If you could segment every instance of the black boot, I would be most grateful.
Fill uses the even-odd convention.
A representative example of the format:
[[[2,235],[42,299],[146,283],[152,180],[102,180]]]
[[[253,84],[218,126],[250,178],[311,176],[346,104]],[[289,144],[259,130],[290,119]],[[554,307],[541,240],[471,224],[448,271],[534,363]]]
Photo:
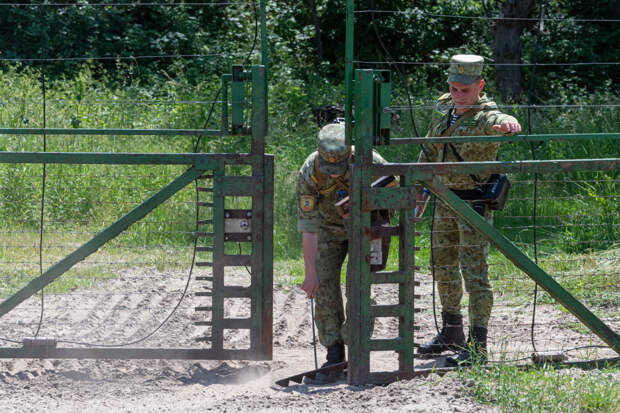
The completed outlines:
[[[417,354],[422,355],[437,355],[447,350],[457,350],[463,347],[465,343],[465,339],[463,331],[463,318],[461,314],[454,314],[442,313],[442,331],[430,341],[423,343],[418,347]]]
[[[304,381],[307,384],[326,384],[335,382],[344,379],[344,374],[342,370],[337,371],[331,371],[328,373],[317,373],[313,379],[305,376]],[[331,365],[341,363],[345,361],[345,349],[344,344],[340,343],[327,347],[327,361],[320,368],[327,367]]]
[[[485,364],[487,361],[487,328],[481,327],[473,327],[472,331],[469,337],[466,347],[461,350],[455,357],[450,357],[446,359],[446,365],[451,366],[469,366],[474,363],[481,364]]]

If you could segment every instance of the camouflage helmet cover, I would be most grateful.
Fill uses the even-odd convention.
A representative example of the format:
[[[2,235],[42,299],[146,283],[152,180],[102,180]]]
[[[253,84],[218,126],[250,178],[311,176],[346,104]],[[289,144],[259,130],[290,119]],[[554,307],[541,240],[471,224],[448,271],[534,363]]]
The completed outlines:
[[[321,129],[318,136],[319,170],[323,173],[331,175],[341,175],[345,173],[348,167],[348,163],[351,153],[351,147],[345,144],[345,124],[328,124]]]

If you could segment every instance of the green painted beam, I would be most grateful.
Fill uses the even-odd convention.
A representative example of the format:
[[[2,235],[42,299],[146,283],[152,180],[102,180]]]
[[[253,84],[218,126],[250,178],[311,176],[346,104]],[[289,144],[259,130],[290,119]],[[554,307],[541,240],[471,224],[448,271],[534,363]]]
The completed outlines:
[[[620,335],[613,331],[602,321],[579,301],[575,298],[550,276],[496,229],[488,223],[465,202],[460,199],[447,187],[439,182],[436,178],[424,181],[426,186],[440,199],[448,205],[458,216],[464,220],[476,230],[488,238],[492,244],[547,292],[615,351],[620,355]]]
[[[433,143],[437,144],[461,142],[529,142],[552,141],[563,140],[567,141],[584,140],[599,140],[620,139],[620,133],[585,133],[581,134],[530,134],[508,135],[462,136],[440,137],[394,138],[390,140],[390,144],[428,144]]]
[[[345,134],[345,141],[350,146],[353,142],[353,93],[353,73],[354,69],[353,65],[354,51],[354,44],[355,4],[354,0],[347,0],[346,5],[346,21],[345,44],[345,121],[346,125]]]
[[[90,153],[68,152],[0,152],[0,163],[63,164],[100,164],[123,165],[195,165],[204,169],[210,169],[218,159],[233,160],[245,160],[247,164],[252,158],[249,154],[229,154],[165,153]]]
[[[267,15],[266,6],[266,0],[260,0],[260,15],[261,37],[261,64],[264,68],[264,73],[265,85],[268,81],[268,70],[269,66],[268,55],[268,41],[267,26],[266,13]],[[267,133],[268,123],[268,89],[266,86],[264,89],[264,107],[265,129],[265,133]]]
[[[416,179],[423,180],[432,179],[435,175],[476,174],[505,173],[561,173],[579,171],[616,171],[620,169],[620,158],[610,158],[608,159],[585,159],[563,160],[517,161],[462,162],[426,163],[394,163],[376,164],[372,166],[373,176],[396,175],[405,175],[410,171],[414,172]]]
[[[35,278],[25,286],[0,304],[0,318],[6,314],[18,305],[48,285],[78,263],[96,251],[107,242],[114,238],[131,225],[136,222],[194,180],[203,173],[203,169],[192,167],[166,186],[84,244],[48,269],[40,276]]]
[[[415,208],[416,197],[417,191],[415,187],[392,187],[388,188],[370,188],[363,192],[362,208],[367,211],[381,209],[398,209]]]
[[[0,128],[0,135],[91,135],[129,135],[133,136],[144,135],[171,135],[175,136],[182,135],[204,135],[221,136],[227,134],[220,130],[194,129],[116,129],[62,128]]]

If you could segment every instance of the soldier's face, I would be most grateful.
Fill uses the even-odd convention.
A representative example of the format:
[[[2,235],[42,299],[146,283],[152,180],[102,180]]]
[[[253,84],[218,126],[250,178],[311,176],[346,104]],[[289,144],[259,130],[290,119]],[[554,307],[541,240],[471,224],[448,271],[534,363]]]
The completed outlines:
[[[482,89],[484,85],[484,80],[480,80],[468,85],[462,83],[456,82],[449,82],[449,89],[452,99],[457,107],[460,106],[465,106],[464,110],[466,110],[468,106],[475,105],[480,95]]]

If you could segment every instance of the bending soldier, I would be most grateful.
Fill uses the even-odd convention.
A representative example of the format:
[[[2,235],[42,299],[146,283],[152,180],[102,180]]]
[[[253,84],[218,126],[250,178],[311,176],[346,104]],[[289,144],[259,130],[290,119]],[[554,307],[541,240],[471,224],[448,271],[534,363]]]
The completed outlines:
[[[487,262],[489,243],[485,238],[460,219],[444,203],[438,202],[435,212],[432,239],[431,261],[442,308],[442,330],[432,340],[421,345],[418,349],[418,355],[436,355],[448,350],[460,350],[457,356],[448,358],[447,364],[470,364],[474,355],[486,362],[487,330],[493,303],[493,295],[488,278],[488,266]],[[519,122],[513,117],[500,112],[496,104],[481,92],[485,82],[482,78],[483,57],[473,55],[456,55],[451,58],[448,74],[449,92],[440,97],[433,114],[427,137],[450,136],[471,136],[519,133],[521,129]],[[445,144],[426,144],[417,162],[495,161],[500,143],[488,142],[461,142]],[[480,200],[484,185],[490,179],[489,175],[472,175],[440,176],[440,181],[469,203],[487,222],[492,223],[493,214],[488,205]],[[469,297],[469,340],[465,343],[461,310],[461,299],[463,294],[461,274]]]
[[[298,219],[297,228],[302,234],[302,246],[305,264],[305,277],[302,287],[309,298],[316,297],[316,321],[320,343],[327,348],[327,360],[323,367],[345,361],[345,345],[346,330],[341,288],[341,268],[348,251],[348,240],[343,219],[334,204],[349,195],[349,165],[352,161],[353,148],[345,144],[345,128],[343,124],[329,124],[321,129],[318,136],[318,150],[309,155],[299,171],[297,185]],[[334,381],[340,378],[317,374],[316,380],[324,382]],[[386,162],[377,152],[373,151],[373,162],[378,163]]]

